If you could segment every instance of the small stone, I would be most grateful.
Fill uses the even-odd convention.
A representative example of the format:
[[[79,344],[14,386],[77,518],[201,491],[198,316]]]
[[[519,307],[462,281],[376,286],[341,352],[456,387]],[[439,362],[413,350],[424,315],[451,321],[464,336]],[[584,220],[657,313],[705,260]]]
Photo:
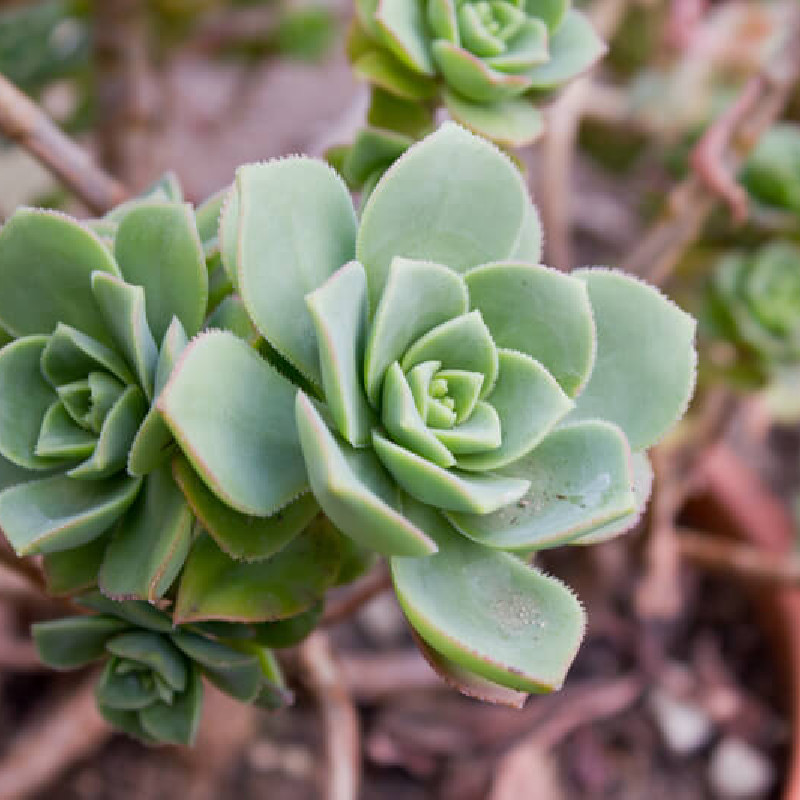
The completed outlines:
[[[704,710],[689,702],[677,698],[665,690],[658,687],[652,691],[649,698],[650,710],[663,739],[670,751],[680,756],[688,756],[700,749],[709,741],[713,732],[713,724]]]
[[[771,761],[757,749],[743,740],[736,737],[726,737],[716,747],[711,756],[708,770],[709,780],[714,796],[723,800],[757,800],[766,796],[775,782],[775,768]]]

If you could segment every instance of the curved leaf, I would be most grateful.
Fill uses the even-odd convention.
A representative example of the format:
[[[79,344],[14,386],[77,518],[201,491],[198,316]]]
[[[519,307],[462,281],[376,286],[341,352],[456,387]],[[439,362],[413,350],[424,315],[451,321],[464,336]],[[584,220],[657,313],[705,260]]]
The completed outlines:
[[[43,663],[54,669],[68,670],[84,666],[102,657],[105,653],[108,640],[128,626],[124,621],[108,616],[78,616],[38,623],[31,626],[31,632],[39,657]]]
[[[493,103],[482,103],[469,101],[457,93],[444,89],[443,98],[450,115],[454,120],[475,133],[492,141],[508,147],[520,147],[533,143],[544,133],[544,119],[540,111],[527,98],[513,97]]]

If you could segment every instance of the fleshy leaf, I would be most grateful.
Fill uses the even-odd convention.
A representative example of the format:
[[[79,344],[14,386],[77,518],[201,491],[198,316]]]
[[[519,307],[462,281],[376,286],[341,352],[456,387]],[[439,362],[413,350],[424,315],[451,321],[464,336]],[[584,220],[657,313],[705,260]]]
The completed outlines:
[[[493,146],[454,124],[445,122],[435,133],[410,148],[384,175],[372,193],[363,211],[356,247],[356,256],[367,272],[372,308],[376,307],[384,288],[392,259],[397,256],[431,261],[448,266],[460,272],[487,261],[510,257],[518,243],[529,203],[525,186],[516,167]]]
[[[233,288],[238,289],[239,251],[240,201],[238,188],[235,183],[229,189],[223,202],[219,224],[219,241],[220,255],[222,266]]]
[[[99,536],[117,520],[133,501],[139,488],[139,479],[120,476],[104,480],[84,481],[59,475],[8,488],[0,493],[0,527],[18,555],[57,552],[84,544]]]
[[[620,518],[596,527],[576,540],[575,544],[586,545],[602,543],[625,533],[638,524],[644,513],[651,493],[653,478],[653,471],[646,453],[633,453],[632,460],[633,484],[632,488],[635,502],[635,507],[632,512]]]
[[[415,507],[411,517],[424,516],[426,528],[432,531],[439,547],[438,553],[426,559],[391,558],[391,568],[396,592],[403,611],[419,635],[435,650],[460,667],[502,686],[526,692],[543,692],[560,688],[584,634],[585,622],[581,605],[568,588],[553,578],[542,575],[512,555],[489,550],[456,533],[444,519],[429,508]]]
[[[573,398],[579,393],[591,374],[594,362],[596,341],[594,319],[587,289],[583,281],[543,266],[519,263],[494,263],[478,267],[464,275],[469,290],[471,307],[480,310],[497,346],[526,353],[541,363],[558,382],[564,391]]]
[[[169,616],[149,603],[138,601],[116,602],[102,595],[99,591],[88,593],[76,598],[76,602],[80,605],[103,614],[109,614],[124,619],[135,626],[163,633],[170,633],[173,629],[173,623]]]
[[[211,535],[219,547],[231,558],[252,561],[265,559],[279,551],[303,531],[320,510],[312,494],[305,493],[271,517],[255,517],[239,513],[222,502],[210,491],[185,458],[177,456],[172,465],[175,478],[194,513],[202,525]]]
[[[591,268],[572,273],[586,282],[597,328],[597,354],[594,370],[569,419],[606,419],[619,425],[626,434],[632,450],[637,451],[653,445],[685,412],[694,387],[697,356],[693,345],[695,321],[654,288],[620,272]]]
[[[323,387],[328,408],[340,434],[354,447],[367,445],[374,420],[363,387],[362,372],[369,311],[368,306],[366,278],[363,268],[358,262],[352,261],[337,271],[321,286],[306,297],[306,303],[316,330]]]
[[[142,728],[151,736],[159,742],[190,746],[194,743],[202,712],[203,686],[199,671],[193,667],[189,671],[188,686],[185,692],[176,694],[171,705],[161,702],[155,703],[143,709],[139,715]]]
[[[502,427],[499,416],[493,406],[484,402],[479,402],[467,421],[446,429],[433,429],[432,432],[453,454],[460,455],[494,450],[499,447],[502,441]]]
[[[113,406],[105,418],[93,452],[90,458],[68,471],[70,477],[93,479],[107,477],[124,467],[127,463],[129,449],[147,411],[147,403],[141,390],[136,386],[129,386]]]
[[[147,322],[145,306],[145,295],[142,287],[130,285],[118,278],[102,273],[94,272],[91,283],[93,292],[115,342],[136,374],[147,399],[152,401],[155,372],[158,356],[158,350]]]
[[[294,419],[294,387],[263,360],[243,341],[231,333],[216,331],[202,334],[188,346],[157,402],[157,406],[184,452],[205,482],[219,498],[244,515],[270,516],[308,488],[307,477]]]
[[[45,414],[35,449],[35,455],[45,458],[72,459],[85,458],[91,455],[94,449],[96,441],[96,436],[76,424],[66,409],[62,401],[58,400],[53,403]]]
[[[33,334],[51,334],[59,322],[66,323],[105,343],[109,340],[103,318],[94,301],[91,290],[91,274],[96,271],[120,275],[114,259],[99,237],[73,219],[56,212],[24,208],[18,210],[0,231],[0,324],[10,333],[17,337]]]
[[[47,590],[49,594],[56,596],[72,595],[80,591],[85,591],[96,586],[98,573],[108,544],[108,537],[104,535],[96,538],[84,545],[64,551],[43,555],[43,566],[47,582]]]
[[[444,469],[410,451],[391,442],[375,431],[373,435],[373,443],[379,459],[403,489],[420,501],[442,509],[480,514],[487,514],[518,500],[525,494],[529,486],[529,481],[486,473],[477,474]]]
[[[188,505],[172,477],[169,464],[160,467],[146,477],[141,491],[135,503],[118,525],[110,540],[99,576],[99,585],[104,594],[115,599],[139,599],[154,602],[164,595],[181,569],[189,550],[193,517]]]
[[[450,268],[433,263],[394,257],[390,265],[387,280],[380,299],[369,335],[365,357],[364,377],[369,400],[375,407],[378,403],[384,373],[391,364],[401,358],[410,345],[433,328],[465,313],[468,308],[468,294],[463,280]]]
[[[359,57],[353,64],[353,71],[356,76],[393,94],[411,101],[419,102],[429,100],[435,96],[436,88],[435,83],[423,75],[410,69],[391,53],[385,50],[370,50]]]
[[[168,458],[173,449],[173,437],[157,407],[153,404],[149,409],[131,445],[128,457],[128,470],[130,475],[141,476],[152,471]],[[174,317],[164,337],[156,366],[154,395],[157,400],[171,375],[180,355],[189,343],[180,321]]]
[[[334,272],[353,258],[355,249],[356,223],[351,198],[346,186],[331,168],[320,162],[304,158],[293,158],[242,167],[237,173],[240,209],[239,216],[239,288],[245,305],[256,326],[275,349],[318,386],[322,381],[314,327],[304,300],[305,295],[321,286]]]
[[[538,362],[527,355],[513,350],[499,349],[499,377],[495,388],[487,400],[497,412],[500,419],[502,434],[502,444],[494,450],[461,456],[457,459],[459,467],[471,470],[496,469],[516,461],[536,446],[560,419],[569,412],[574,405],[549,372]]]
[[[106,642],[128,626],[124,621],[108,616],[77,616],[33,624],[31,630],[40,660],[51,668],[68,670],[84,666],[104,656]]]
[[[168,638],[151,631],[136,630],[123,633],[113,637],[107,642],[106,649],[111,653],[125,659],[131,660],[148,667],[159,675],[174,691],[183,691],[187,684],[187,673],[186,662],[182,654]]]
[[[411,345],[406,351],[401,363],[404,373],[420,363],[435,361],[439,362],[443,370],[463,370],[482,374],[484,378],[479,396],[483,398],[491,393],[498,376],[498,354],[490,332],[483,320],[479,311],[472,311],[457,317],[453,318],[430,330]]]
[[[500,549],[524,551],[563,544],[600,525],[628,514],[634,507],[629,449],[623,433],[615,425],[600,421],[587,421],[563,427],[550,434],[526,456],[500,471],[504,475],[528,479],[531,483],[528,493],[516,504],[484,516],[456,514],[446,515],[457,529],[480,544]]]
[[[191,206],[177,203],[148,203],[131,210],[121,222],[115,238],[114,253],[125,282],[143,287],[146,300],[146,314],[151,333],[157,342],[162,340],[174,316],[179,319],[188,335],[192,336],[199,330],[204,318],[208,296],[208,277],[202,245]]]
[[[539,138],[544,131],[544,120],[542,114],[528,99],[513,97],[493,103],[472,102],[453,92],[445,90],[443,96],[447,109],[454,120],[480,136],[509,147],[520,147],[530,144]]]
[[[401,0],[378,0],[374,21],[383,34],[382,40],[402,62],[415,71],[427,75],[434,75],[434,67],[429,50],[426,22],[422,9],[421,4],[405,2]]]
[[[209,330],[213,329],[228,330],[251,345],[256,345],[261,337],[248,315],[242,300],[238,295],[229,295],[223,299],[209,316],[204,327]]]
[[[44,377],[54,386],[85,379],[88,374],[101,368],[115,376],[123,383],[128,384],[134,381],[133,375],[122,358],[110,348],[73,327],[59,323],[50,337],[41,359],[41,367]]]
[[[302,449],[308,465],[310,482],[315,497],[327,515],[342,532],[368,547],[384,554],[396,553],[421,556],[435,552],[435,546],[426,534],[408,521],[401,512],[399,493],[371,450],[357,450],[335,436],[328,427],[313,404],[305,394],[298,392],[296,404],[296,418]]]
[[[321,618],[324,606],[321,600],[314,606],[301,614],[279,621],[260,623],[254,627],[254,640],[261,645],[273,648],[281,648],[294,646],[308,636],[316,627]]]
[[[583,73],[596,63],[608,49],[600,38],[585,15],[575,10],[569,10],[558,27],[549,39],[550,61],[533,68],[526,73],[532,87],[539,89],[548,89],[553,88]]]
[[[204,245],[213,241],[218,238],[220,217],[224,203],[231,187],[225,187],[209,197],[195,209],[195,217],[198,234]]]
[[[28,336],[6,345],[0,352],[0,454],[19,467],[36,470],[45,469],[58,462],[37,456],[35,451],[44,415],[57,398],[51,386],[45,381],[40,368],[41,357],[48,340],[46,336]]]
[[[533,203],[529,201],[526,208],[525,217],[518,241],[509,259],[522,261],[534,264],[538,264],[542,260],[543,239],[542,227],[536,207]]]
[[[175,619],[178,624],[203,620],[258,622],[284,619],[299,614],[315,605],[328,587],[335,581],[339,568],[339,538],[328,526],[312,524],[306,531],[269,559],[251,563],[233,561],[221,551],[208,535],[203,535],[195,541],[183,572],[175,604]]]

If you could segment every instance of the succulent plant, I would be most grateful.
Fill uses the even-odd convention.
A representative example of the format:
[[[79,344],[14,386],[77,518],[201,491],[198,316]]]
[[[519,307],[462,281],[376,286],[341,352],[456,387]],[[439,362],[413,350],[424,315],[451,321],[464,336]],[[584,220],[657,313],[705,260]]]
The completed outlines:
[[[593,268],[565,275],[540,265],[541,232],[536,211],[515,166],[498,149],[450,122],[401,156],[376,185],[358,222],[346,186],[326,164],[299,157],[240,167],[220,218],[219,245],[222,264],[265,344],[258,349],[228,331],[204,331],[187,346],[156,403],[187,460],[186,474],[200,479],[182,486],[200,519],[225,550],[224,523],[213,533],[214,519],[278,527],[310,496],[336,528],[362,547],[389,556],[397,596],[430,661],[464,689],[486,697],[558,688],[581,640],[585,616],[568,588],[526,564],[521,555],[560,544],[600,542],[633,526],[649,495],[650,470],[645,453],[682,415],[691,395],[695,370],[694,321],[653,288],[619,272]]]
[[[207,314],[208,280],[205,258],[192,207],[181,202],[149,199],[128,204],[90,227],[60,213],[20,208],[0,231],[0,325],[15,339],[0,350],[0,454],[28,472],[28,479],[0,491],[0,526],[19,555],[46,553],[48,566],[56,575],[79,564],[85,580],[92,583],[98,570],[100,583],[110,596],[155,599],[163,595],[179,571],[189,547],[193,517],[165,462],[172,438],[152,405],[188,337],[198,332]]]
[[[542,131],[542,118],[534,102],[544,94],[553,91],[593,65],[607,49],[585,16],[565,0],[423,0],[357,0],[355,24],[349,42],[349,53],[355,74],[374,88],[369,115],[369,144],[356,140],[353,153],[347,152],[344,174],[352,184],[349,174],[376,152],[370,145],[378,139],[384,155],[402,145],[403,137],[418,138],[433,129],[433,109],[444,104],[452,118],[481,135],[505,146],[519,146],[533,141]]]
[[[800,126],[792,123],[780,123],[773,126],[764,134],[743,168],[740,179],[754,199],[766,205],[800,214]]]
[[[272,653],[262,640],[272,638],[269,630],[243,626],[175,627],[167,614],[144,602],[112,602],[96,592],[79,598],[80,604],[96,613],[34,624],[33,635],[42,662],[55,669],[75,669],[103,659],[104,665],[96,687],[96,697],[99,711],[115,727],[147,743],[193,744],[201,714],[203,698],[203,676],[235,699],[273,709],[280,708],[292,702],[292,694],[286,688],[278,665]]]
[[[722,256],[712,275],[708,299],[710,332],[713,337],[726,340],[735,347],[738,357],[732,365],[737,375],[745,373],[758,385],[766,387],[768,401],[777,417],[788,422],[800,418],[800,403],[798,391],[800,387],[800,247],[787,241],[776,240],[752,250],[735,251]]]

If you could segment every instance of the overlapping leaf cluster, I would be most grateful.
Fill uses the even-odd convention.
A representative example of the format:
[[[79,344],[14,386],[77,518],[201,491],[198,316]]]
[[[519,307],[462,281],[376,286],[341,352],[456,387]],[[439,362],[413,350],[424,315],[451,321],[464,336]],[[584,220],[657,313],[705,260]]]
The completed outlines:
[[[570,0],[379,0],[356,0],[356,20],[350,37],[349,54],[356,75],[370,84],[372,94],[368,117],[369,127],[358,133],[353,145],[333,157],[351,187],[372,186],[381,172],[416,139],[433,129],[435,109],[443,105],[453,119],[489,139],[506,146],[521,146],[538,138],[544,126],[536,102],[593,65],[606,49],[584,14],[572,8]]]
[[[174,446],[172,435],[154,405],[189,339],[205,326],[224,327],[247,338],[253,333],[219,263],[215,228],[221,200],[214,198],[196,212],[182,201],[177,183],[167,178],[144,197],[122,205],[104,218],[83,224],[60,213],[20,208],[0,231],[0,324],[4,333],[0,353],[0,528],[19,555],[42,554],[50,592],[66,596],[96,587],[108,598],[100,612],[145,627],[146,634],[94,617],[39,628],[43,659],[59,668],[58,649],[75,647],[99,629],[106,636],[87,652],[94,658],[107,650],[111,655],[98,691],[101,708],[116,724],[148,740],[189,741],[194,733],[201,697],[197,670],[208,672],[201,652],[179,646],[168,618],[143,601],[170,608],[175,624],[230,619],[244,624],[217,632],[235,652],[252,646],[249,624],[258,625],[261,645],[271,636],[280,647],[307,633],[320,615],[323,590],[346,574],[344,538],[319,518],[313,498],[303,498],[280,522],[232,532],[227,540],[235,555],[253,563],[232,561],[212,542],[183,492],[196,501],[189,488],[200,481]],[[126,604],[112,601],[140,601],[136,608],[150,609],[149,616],[130,618]],[[233,687],[229,693],[248,702],[252,697]],[[164,675],[164,658],[174,664]]]
[[[244,341],[226,332],[203,333],[189,345],[157,405],[201,481],[208,512],[275,521],[309,491],[334,526],[363,547],[389,556],[397,595],[430,658],[456,681],[483,695],[501,690],[540,691],[559,686],[583,633],[583,612],[570,590],[512,555],[562,543],[600,541],[630,528],[649,494],[650,473],[645,451],[668,430],[686,408],[694,380],[693,320],[653,289],[621,273],[596,268],[565,275],[539,265],[541,235],[537,216],[518,171],[498,149],[449,123],[405,153],[379,181],[357,221],[347,189],[331,169],[311,159],[295,158],[240,168],[221,219],[221,259],[255,326],[269,345],[262,358]]]

